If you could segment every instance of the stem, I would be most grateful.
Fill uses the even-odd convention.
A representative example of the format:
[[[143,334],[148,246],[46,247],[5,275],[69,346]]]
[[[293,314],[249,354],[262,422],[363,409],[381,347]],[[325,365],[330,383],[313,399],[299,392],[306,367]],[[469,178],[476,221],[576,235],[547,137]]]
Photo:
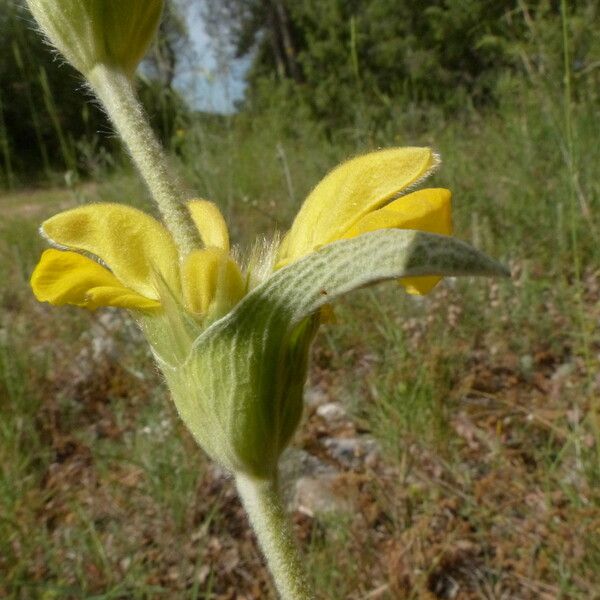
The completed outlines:
[[[97,64],[86,76],[96,94],[125,144],[136,166],[140,172],[157,204],[165,222],[181,252],[185,256],[195,249],[202,247],[201,241],[184,202],[184,197],[168,167],[168,163],[161,145],[151,128],[136,95],[130,79],[121,71],[102,64]]]
[[[565,0],[561,0],[562,39],[563,45],[563,60],[564,74],[563,78],[564,86],[564,110],[567,148],[567,164],[569,179],[571,230],[571,238],[576,279],[579,283],[581,274],[580,259],[578,249],[578,234],[576,220],[576,213],[575,200],[576,192],[574,183],[576,177],[575,173],[574,138],[572,119],[572,105],[571,74],[569,45],[567,8]]]
[[[290,529],[288,520],[285,514],[277,488],[276,480],[258,479],[242,474],[236,474],[237,489],[251,522],[274,579],[282,600],[311,600],[315,597],[308,584],[300,555]]]

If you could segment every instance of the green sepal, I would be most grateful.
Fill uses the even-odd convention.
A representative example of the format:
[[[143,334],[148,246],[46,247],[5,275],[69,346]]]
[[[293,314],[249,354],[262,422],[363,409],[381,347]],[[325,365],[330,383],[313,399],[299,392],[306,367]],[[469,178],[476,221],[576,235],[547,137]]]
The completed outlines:
[[[508,276],[507,270],[498,263],[466,244],[450,237],[405,230],[381,230],[352,239],[335,242],[277,272],[250,293],[225,317],[214,323],[195,340],[187,358],[179,364],[162,363],[162,368],[180,415],[202,447],[215,459],[233,472],[242,472],[255,477],[268,478],[274,475],[279,457],[289,442],[299,422],[302,411],[302,391],[306,375],[309,347],[319,322],[319,308],[350,291],[381,281],[421,275],[455,276],[460,275]]]

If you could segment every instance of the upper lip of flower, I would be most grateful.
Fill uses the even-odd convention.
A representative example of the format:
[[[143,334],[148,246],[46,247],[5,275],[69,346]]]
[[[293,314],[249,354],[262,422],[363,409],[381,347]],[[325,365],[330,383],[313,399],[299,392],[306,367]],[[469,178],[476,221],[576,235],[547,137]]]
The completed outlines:
[[[280,255],[282,259],[294,260],[320,246],[343,237],[344,233],[369,213],[382,207],[398,197],[400,193],[422,181],[437,167],[440,159],[428,147],[403,147],[385,149],[356,157],[343,163],[331,171],[313,190],[305,200],[290,230],[283,240]]]
[[[119,204],[105,203],[88,205],[63,212],[49,219],[41,227],[42,234],[62,250],[50,249],[45,251],[32,275],[31,284],[37,299],[55,304],[74,304],[92,309],[106,305],[145,311],[155,311],[161,308],[161,279],[189,312],[202,317],[212,311],[216,318],[234,306],[248,290],[240,269],[231,257],[229,237],[226,224],[216,205],[203,199],[188,202],[189,211],[205,247],[194,251],[182,261],[174,241],[164,226],[152,217],[134,208]],[[429,148],[393,148],[360,156],[340,165],[326,176],[308,196],[279,248],[276,268],[281,268],[331,242],[386,228],[416,229],[446,235],[451,235],[450,191],[443,189],[423,189],[400,196],[405,191],[428,175],[439,161]],[[402,281],[409,292],[426,293],[438,282],[439,277],[419,277]],[[91,254],[108,267],[103,265],[84,254]]]

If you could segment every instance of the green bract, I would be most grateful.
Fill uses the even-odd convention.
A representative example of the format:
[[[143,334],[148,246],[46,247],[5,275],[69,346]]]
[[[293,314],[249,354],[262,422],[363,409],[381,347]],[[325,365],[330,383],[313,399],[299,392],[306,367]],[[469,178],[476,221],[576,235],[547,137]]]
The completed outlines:
[[[146,333],[165,377],[180,415],[200,445],[216,460],[231,471],[262,479],[273,479],[279,458],[297,428],[302,412],[302,393],[306,372],[309,346],[319,321],[319,308],[350,291],[381,281],[421,275],[508,275],[504,267],[466,244],[450,237],[408,230],[381,230],[351,239],[335,242],[272,275],[250,293],[229,313],[202,332],[175,306],[166,306],[164,317],[143,319]]]
[[[89,74],[98,63],[117,68],[131,77],[147,50],[155,35],[163,9],[164,0],[26,0],[34,17],[49,40],[75,68],[84,74]]]

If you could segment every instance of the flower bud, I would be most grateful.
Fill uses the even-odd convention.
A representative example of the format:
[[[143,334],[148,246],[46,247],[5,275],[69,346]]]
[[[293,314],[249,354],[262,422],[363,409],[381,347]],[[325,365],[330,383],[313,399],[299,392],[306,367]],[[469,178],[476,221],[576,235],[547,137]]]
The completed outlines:
[[[98,64],[117,68],[131,78],[154,37],[161,17],[164,0],[26,0],[29,8],[40,27],[49,40],[77,70],[86,75]]]

